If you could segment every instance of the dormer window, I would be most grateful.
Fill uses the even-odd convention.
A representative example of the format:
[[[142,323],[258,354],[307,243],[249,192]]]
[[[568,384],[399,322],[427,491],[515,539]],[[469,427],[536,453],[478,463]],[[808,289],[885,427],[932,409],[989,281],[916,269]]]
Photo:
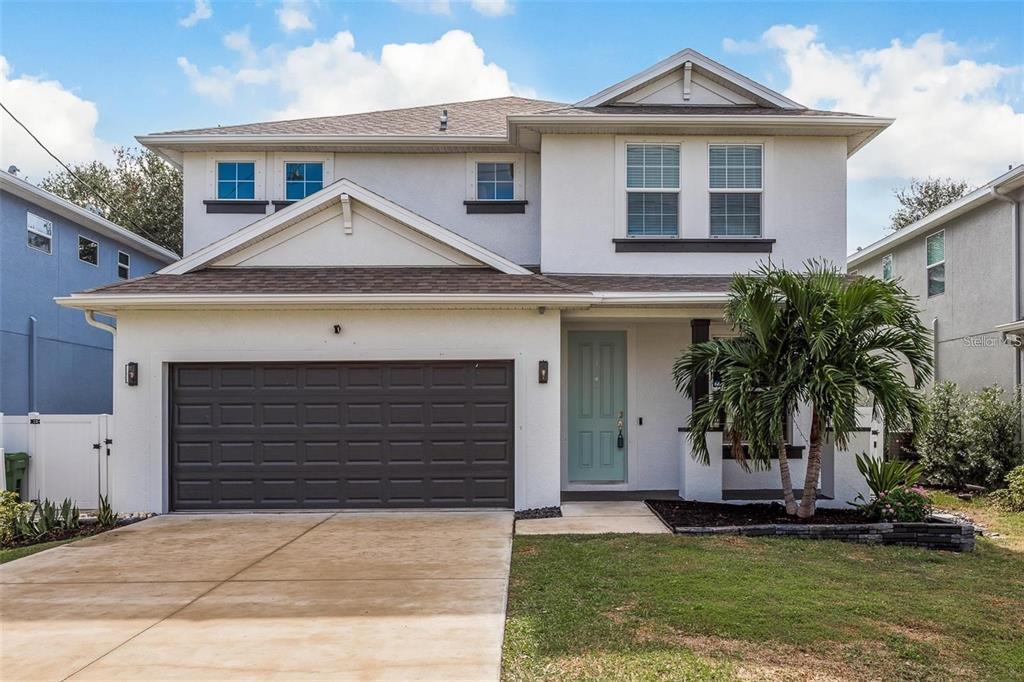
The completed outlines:
[[[629,143],[626,147],[627,236],[632,237],[677,237],[679,232],[680,144]]]
[[[756,144],[713,144],[708,146],[709,174],[710,236],[715,237],[757,238],[762,236],[763,148]]]

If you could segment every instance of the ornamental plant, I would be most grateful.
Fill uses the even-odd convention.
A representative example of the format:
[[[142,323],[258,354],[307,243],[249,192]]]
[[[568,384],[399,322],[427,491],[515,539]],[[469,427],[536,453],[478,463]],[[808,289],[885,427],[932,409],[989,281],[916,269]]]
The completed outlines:
[[[1006,511],[1024,512],[1024,464],[1013,469],[1006,477],[1008,485],[1005,489],[996,490],[992,495],[994,503],[1000,508]]]
[[[923,488],[917,487],[899,486],[887,492],[882,493],[867,503],[856,505],[871,521],[892,522],[921,522],[926,520],[931,513],[932,509],[931,499]]]

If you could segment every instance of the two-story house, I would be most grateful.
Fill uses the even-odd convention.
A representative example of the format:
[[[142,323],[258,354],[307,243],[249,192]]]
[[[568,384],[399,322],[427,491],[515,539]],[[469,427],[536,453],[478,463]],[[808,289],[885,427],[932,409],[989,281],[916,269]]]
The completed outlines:
[[[185,257],[156,275],[67,297],[61,304],[117,316],[116,365],[130,372],[114,371],[118,456],[110,490],[119,509],[169,510],[373,507],[547,507],[573,494],[666,490],[705,500],[771,499],[779,494],[778,471],[746,473],[726,455],[705,466],[693,462],[681,428],[691,407],[672,385],[672,362],[689,344],[730,332],[721,321],[731,275],[766,259],[798,268],[809,256],[844,263],[846,236],[846,164],[849,157],[891,123],[889,119],[809,109],[691,50],[685,50],[572,106],[512,97],[370,113],[159,133],[138,140],[185,171]],[[851,457],[826,454],[821,494],[841,506],[858,490]],[[791,431],[795,458],[805,433],[796,414]]]
[[[1017,166],[994,180],[908,226],[848,256],[848,270],[888,280],[896,279],[920,301],[922,323],[931,328],[934,337],[935,381],[952,381],[969,390],[999,384],[1009,395],[1021,386],[1024,357],[1021,338],[1024,334],[1024,283],[1021,276],[1024,265],[1024,250],[1021,245],[1021,203],[1024,199],[1024,166]]]
[[[0,171],[0,364],[0,412],[20,416],[34,411],[52,414],[93,414],[112,412],[112,335],[87,324],[80,313],[55,305],[54,298],[87,288],[92,288],[151,273],[178,259],[176,254],[116,224],[37,187],[10,173]]]

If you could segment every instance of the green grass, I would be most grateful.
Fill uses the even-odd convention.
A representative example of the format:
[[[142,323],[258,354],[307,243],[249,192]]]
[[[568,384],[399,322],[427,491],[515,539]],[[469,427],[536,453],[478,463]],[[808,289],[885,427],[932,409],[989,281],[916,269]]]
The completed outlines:
[[[669,536],[522,536],[515,539],[502,674],[506,680],[563,679],[699,679],[882,679],[893,680],[1024,679],[1024,548],[1016,543],[1024,533],[1024,514],[1001,514],[985,508],[1008,542],[981,540],[975,553],[959,554],[911,548],[871,546],[778,538],[689,538]]]
[[[53,541],[18,547],[0,549],[0,564],[2,564],[34,554],[41,551],[72,542],[81,538],[71,538],[67,539]]]

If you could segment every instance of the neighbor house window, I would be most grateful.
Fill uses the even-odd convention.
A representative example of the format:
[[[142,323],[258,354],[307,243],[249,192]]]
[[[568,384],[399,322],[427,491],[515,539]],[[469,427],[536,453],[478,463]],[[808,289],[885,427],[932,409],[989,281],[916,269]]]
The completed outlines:
[[[130,279],[130,255],[124,252],[118,251],[118,277],[121,279]]]
[[[892,254],[888,254],[882,257],[882,279],[885,281],[889,281],[893,279],[893,258]]]
[[[301,200],[323,188],[323,163],[286,163],[285,174],[285,199],[290,200]]]
[[[82,261],[94,265],[98,265],[98,243],[95,241],[80,235],[78,238],[78,258]]]
[[[27,243],[29,247],[42,251],[48,254],[52,253],[52,249],[53,229],[52,222],[28,212],[27,217]]]
[[[710,235],[714,237],[761,237],[762,231],[763,149],[762,145],[732,144],[713,144],[709,146]]]
[[[926,241],[927,275],[927,291],[929,297],[945,293],[946,276],[945,269],[944,230],[929,236]]]
[[[245,199],[255,199],[255,162],[217,162],[217,198],[226,200]]]
[[[477,200],[510,201],[514,199],[514,164],[510,162],[478,162],[477,167]]]
[[[637,143],[626,145],[627,235],[631,237],[677,237],[679,229],[680,157],[680,146],[676,144],[659,144]]]

